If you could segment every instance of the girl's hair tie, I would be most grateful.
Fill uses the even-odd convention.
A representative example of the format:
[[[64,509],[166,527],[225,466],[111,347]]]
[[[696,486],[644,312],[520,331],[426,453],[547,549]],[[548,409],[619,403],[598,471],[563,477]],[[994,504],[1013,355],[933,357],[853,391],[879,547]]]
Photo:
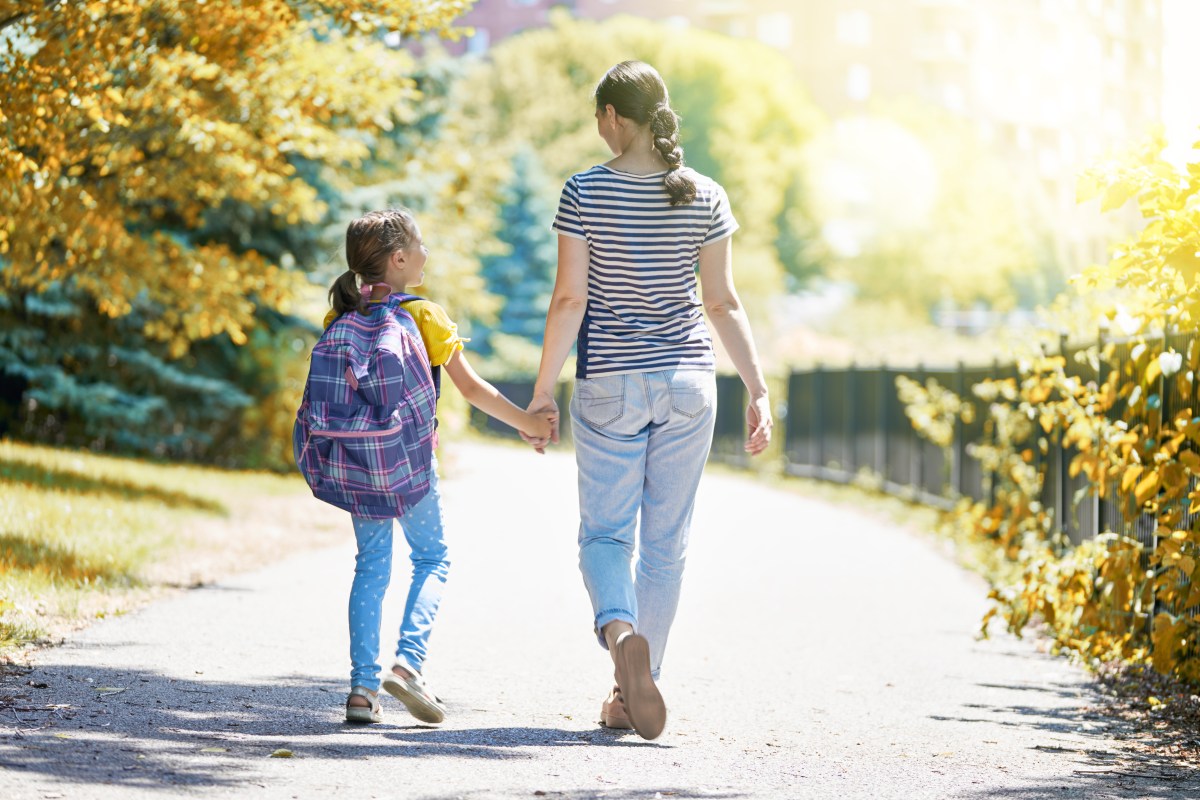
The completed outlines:
[[[375,287],[383,287],[387,288],[390,294],[392,290],[390,285],[385,283],[372,283],[368,284],[364,283],[360,290],[361,301],[364,303],[368,302]]]

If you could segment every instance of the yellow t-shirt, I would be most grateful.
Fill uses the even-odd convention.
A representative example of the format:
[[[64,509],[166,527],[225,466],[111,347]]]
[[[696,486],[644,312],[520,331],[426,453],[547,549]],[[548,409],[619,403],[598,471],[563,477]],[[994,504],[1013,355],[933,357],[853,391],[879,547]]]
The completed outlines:
[[[412,300],[401,304],[413,317],[420,332],[430,360],[430,367],[444,365],[456,351],[462,350],[465,342],[470,341],[459,336],[456,323],[451,320],[445,310],[437,304],[427,300]],[[336,311],[330,310],[324,319],[324,327],[328,327],[337,317]]]

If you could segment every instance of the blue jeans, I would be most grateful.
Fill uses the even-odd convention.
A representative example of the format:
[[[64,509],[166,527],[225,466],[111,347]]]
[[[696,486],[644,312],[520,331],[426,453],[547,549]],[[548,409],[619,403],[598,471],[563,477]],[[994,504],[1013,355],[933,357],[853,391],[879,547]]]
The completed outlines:
[[[413,571],[396,651],[396,661],[407,664],[413,673],[420,673],[427,654],[427,645],[442,595],[449,567],[444,539],[441,498],[435,461],[430,493],[398,520],[409,545]],[[351,686],[361,686],[377,692],[380,686],[379,671],[380,633],[383,598],[390,582],[393,545],[393,519],[379,520],[352,517],[358,548],[354,578],[349,599],[349,619],[351,670]]]
[[[670,628],[677,609],[695,496],[712,441],[716,401],[715,373],[696,370],[666,370],[576,380],[570,408],[578,471],[580,514],[580,568],[593,606],[595,631],[603,647],[602,627],[613,620],[624,620],[649,641],[653,678],[658,678]],[[636,570],[632,568],[636,532],[637,557]]]

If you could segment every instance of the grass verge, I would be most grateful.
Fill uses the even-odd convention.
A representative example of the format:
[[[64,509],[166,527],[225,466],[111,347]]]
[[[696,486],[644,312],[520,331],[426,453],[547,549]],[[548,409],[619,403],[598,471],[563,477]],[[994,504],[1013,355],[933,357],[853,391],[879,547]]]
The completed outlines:
[[[313,504],[295,502],[309,493],[301,478],[140,461],[0,440],[0,660],[13,660],[28,646],[54,640],[94,619],[124,613],[164,589],[201,584],[270,559],[283,549],[335,540],[345,519],[313,512]]]

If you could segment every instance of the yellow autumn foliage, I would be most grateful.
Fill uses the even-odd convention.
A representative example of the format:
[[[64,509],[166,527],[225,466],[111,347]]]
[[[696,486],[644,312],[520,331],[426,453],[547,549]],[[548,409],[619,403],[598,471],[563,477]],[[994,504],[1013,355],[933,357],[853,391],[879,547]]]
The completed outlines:
[[[256,304],[285,309],[299,278],[253,251],[240,251],[224,243],[185,242],[209,212],[230,200],[262,209],[281,225],[312,224],[327,210],[311,185],[296,176],[296,158],[330,169],[351,168],[368,155],[364,135],[389,129],[397,109],[417,99],[404,61],[385,45],[383,32],[409,37],[429,32],[454,37],[453,20],[469,8],[472,0],[345,0],[333,3],[302,0],[75,0],[0,0],[0,70],[5,82],[0,115],[0,292],[34,292],[67,278],[93,298],[100,311],[114,318],[131,312],[135,301],[162,309],[147,325],[146,334],[171,343],[172,353],[182,355],[193,341],[224,333],[242,344]]]
[[[1018,365],[1019,378],[985,381],[972,391],[985,410],[985,442],[971,451],[994,477],[993,502],[963,503],[950,515],[954,528],[977,541],[992,542],[1017,570],[1017,578],[1000,582],[991,594],[995,604],[983,624],[999,615],[1016,634],[1038,620],[1060,650],[1094,662],[1114,660],[1152,664],[1158,671],[1200,684],[1200,515],[1194,511],[1200,499],[1200,412],[1195,403],[1200,372],[1200,337],[1192,333],[1200,326],[1200,161],[1180,170],[1162,160],[1163,141],[1156,138],[1126,157],[1099,165],[1080,179],[1080,201],[1098,199],[1105,212],[1135,200],[1147,224],[1134,237],[1114,248],[1110,261],[1081,273],[1059,309],[1081,304],[1100,309],[1128,338],[1083,350],[1077,357],[1084,369],[1073,369],[1062,356],[1031,355]],[[1063,534],[1064,523],[1040,499],[1048,461],[1037,456],[1059,445],[1072,455],[1067,474],[1087,477],[1087,491],[1119,510],[1122,525],[1072,547]],[[956,404],[941,389],[919,392],[908,386],[914,421],[933,404],[942,410],[942,425],[925,426],[931,434],[943,429]]]

